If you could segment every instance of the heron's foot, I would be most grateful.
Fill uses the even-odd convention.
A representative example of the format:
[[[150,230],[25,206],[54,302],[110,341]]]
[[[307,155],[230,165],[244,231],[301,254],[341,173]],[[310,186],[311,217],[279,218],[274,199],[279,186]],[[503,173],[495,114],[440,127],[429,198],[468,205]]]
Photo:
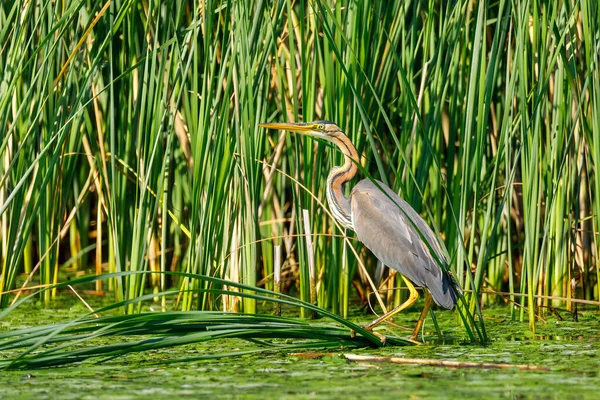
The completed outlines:
[[[382,344],[382,345],[386,346],[385,345],[387,341],[387,337],[382,334],[378,333],[379,332],[373,331],[371,329],[371,333],[372,333],[379,338]]]
[[[379,338],[382,344],[385,345],[387,340],[386,336],[383,335],[375,331],[373,331],[373,328],[372,324],[368,324],[362,327]],[[355,331],[351,329],[351,338],[355,339],[356,333]]]
[[[373,323],[377,321],[373,321],[365,325],[363,325],[363,328],[371,332],[373,332],[373,328],[378,324]]]
[[[413,343],[416,344],[420,345],[424,343],[425,342],[424,337],[423,335],[422,340],[423,341],[419,341],[419,334],[421,330],[422,325],[422,321],[420,320],[417,324],[410,337],[408,340]]]
[[[385,345],[387,341],[387,337],[384,335],[380,333],[373,330],[373,328],[372,324],[368,324],[362,327],[377,336],[380,340],[383,345]],[[410,338],[407,338],[408,341],[416,345],[423,345],[423,342],[419,341],[418,338],[418,333],[416,334],[413,333]],[[352,328],[350,331],[351,338],[353,339],[356,337],[356,333]]]
[[[413,335],[411,335],[411,337],[407,339],[407,340],[416,345],[423,345],[424,343],[418,340],[417,336]]]

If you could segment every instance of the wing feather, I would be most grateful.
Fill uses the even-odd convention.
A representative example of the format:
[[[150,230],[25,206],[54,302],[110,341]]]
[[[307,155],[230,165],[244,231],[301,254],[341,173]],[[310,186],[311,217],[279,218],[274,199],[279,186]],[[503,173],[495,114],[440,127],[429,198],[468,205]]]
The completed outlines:
[[[452,308],[456,301],[456,294],[452,287],[453,283],[452,279],[440,266],[422,239],[426,239],[441,264],[448,265],[449,259],[447,251],[431,229],[417,212],[411,206],[388,187],[382,183],[378,182],[384,193],[372,182],[366,179],[361,181],[353,188],[351,198],[351,207],[352,223],[359,239],[385,264],[399,272],[408,278],[414,283],[429,289],[436,303],[447,308]]]

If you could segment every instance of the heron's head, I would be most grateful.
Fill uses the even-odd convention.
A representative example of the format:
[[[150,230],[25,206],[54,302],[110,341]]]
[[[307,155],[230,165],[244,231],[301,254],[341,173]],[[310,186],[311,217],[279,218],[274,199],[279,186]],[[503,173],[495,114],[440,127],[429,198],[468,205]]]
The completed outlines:
[[[323,120],[314,121],[303,123],[304,122],[296,123],[260,123],[259,126],[269,129],[276,129],[294,132],[334,142],[340,135],[346,136],[339,126],[332,122]]]

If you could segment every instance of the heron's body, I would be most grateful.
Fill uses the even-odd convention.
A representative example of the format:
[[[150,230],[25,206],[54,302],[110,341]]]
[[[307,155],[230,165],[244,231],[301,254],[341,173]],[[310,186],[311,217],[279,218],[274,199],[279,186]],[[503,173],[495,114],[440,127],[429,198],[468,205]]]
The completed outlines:
[[[457,301],[456,293],[452,287],[452,279],[439,265],[420,236],[417,227],[428,242],[438,259],[446,266],[448,262],[448,257],[445,248],[440,245],[431,229],[410,205],[383,183],[377,182],[379,187],[367,179],[359,182],[353,189],[351,195],[352,219],[356,222],[353,226],[358,238],[374,253],[381,262],[405,276],[415,284],[429,289],[436,304],[448,309],[452,309]]]
[[[446,271],[448,263],[448,255],[443,243],[439,241],[433,231],[416,211],[385,184],[364,179],[353,188],[348,199],[343,193],[343,185],[354,177],[357,172],[358,153],[349,139],[336,124],[326,121],[316,121],[308,123],[283,123],[259,124],[263,127],[289,130],[324,139],[336,144],[345,156],[345,162],[343,166],[334,167],[328,175],[326,192],[329,205],[333,215],[341,225],[355,231],[359,240],[365,244],[385,265],[392,268],[417,285],[427,288],[438,305],[450,309],[456,305],[458,288],[452,278]],[[367,326],[372,327],[416,301],[416,292],[412,286],[409,300],[387,314]]]

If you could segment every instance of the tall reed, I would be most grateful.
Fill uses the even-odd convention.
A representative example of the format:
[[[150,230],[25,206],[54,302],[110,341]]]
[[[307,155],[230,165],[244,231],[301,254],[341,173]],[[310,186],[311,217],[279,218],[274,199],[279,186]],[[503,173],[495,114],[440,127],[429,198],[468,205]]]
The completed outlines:
[[[323,206],[325,178],[330,167],[342,162],[341,156],[325,144],[258,129],[258,121],[330,119],[341,126],[359,149],[365,171],[398,191],[442,236],[452,256],[452,270],[465,289],[473,289],[472,308],[482,295],[486,302],[516,302],[524,306],[518,317],[532,325],[548,306],[561,306],[571,298],[598,299],[599,264],[600,180],[595,168],[600,162],[600,16],[597,1],[433,1],[429,2],[291,1],[107,1],[103,3],[75,0],[58,2],[17,0],[0,4],[0,187],[1,245],[0,307],[10,305],[13,288],[34,283],[53,284],[76,271],[88,274],[127,271],[175,271],[213,276],[249,286],[273,287],[273,246],[282,245],[282,289],[310,302],[311,291],[302,210],[308,209],[315,253],[317,304],[346,316],[356,286],[362,294],[370,290],[354,249],[372,273],[376,262],[349,233],[339,230]],[[95,290],[111,292],[119,302],[174,285],[183,289],[177,308],[257,311],[256,298],[193,292],[216,284],[176,275],[150,277],[136,274],[114,277],[107,285],[95,284]],[[392,290],[401,283],[392,276],[385,285]],[[44,290],[45,303],[57,293]],[[401,301],[399,294],[386,297],[392,302]],[[132,303],[127,312],[140,309]]]

